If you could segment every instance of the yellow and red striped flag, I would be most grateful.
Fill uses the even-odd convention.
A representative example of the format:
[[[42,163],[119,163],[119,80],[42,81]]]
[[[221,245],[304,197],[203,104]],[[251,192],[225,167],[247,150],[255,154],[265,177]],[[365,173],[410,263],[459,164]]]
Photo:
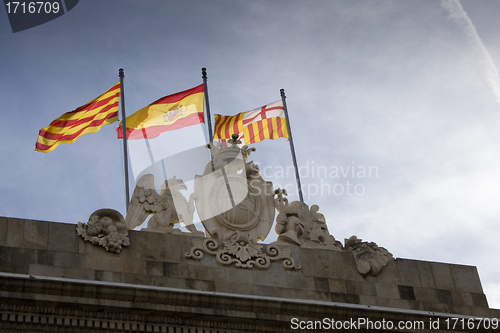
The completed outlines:
[[[163,97],[134,113],[126,118],[126,131],[127,139],[151,139],[156,137],[166,131],[173,130],[201,123],[204,123],[203,102],[204,94],[204,85],[202,84],[193,88],[171,95]],[[118,138],[123,138],[123,133],[120,126],[117,130]]]
[[[101,95],[88,103],[72,111],[68,112],[51,122],[49,126],[41,129],[38,136],[35,151],[46,153],[55,149],[58,145],[63,143],[70,144],[83,134],[92,133],[96,133],[103,125],[110,124],[118,120],[118,104],[120,92],[120,83],[118,82]]]
[[[247,112],[241,113],[234,116],[227,116],[215,114],[214,136],[214,140],[219,140],[224,143],[229,139],[233,133],[239,133],[239,139],[245,144],[257,143],[265,139],[276,139],[282,137],[289,138],[283,104],[281,100]]]

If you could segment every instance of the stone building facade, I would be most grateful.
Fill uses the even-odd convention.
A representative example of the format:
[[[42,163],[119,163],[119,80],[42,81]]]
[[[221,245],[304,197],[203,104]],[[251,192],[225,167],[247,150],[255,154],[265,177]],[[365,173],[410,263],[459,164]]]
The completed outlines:
[[[0,332],[7,332],[221,332],[289,332],[322,330],[395,332],[500,331],[494,328],[494,321],[500,318],[500,311],[489,308],[475,267],[404,259],[391,260],[377,275],[360,274],[352,252],[281,245],[280,249],[285,253],[266,267],[237,267],[237,263],[220,263],[215,249],[194,251],[208,239],[199,236],[141,231],[128,231],[131,246],[125,247],[117,254],[85,241],[76,233],[74,224],[39,221],[0,217]],[[479,330],[471,330],[466,326],[475,318],[484,318]],[[270,245],[258,243],[264,254]]]

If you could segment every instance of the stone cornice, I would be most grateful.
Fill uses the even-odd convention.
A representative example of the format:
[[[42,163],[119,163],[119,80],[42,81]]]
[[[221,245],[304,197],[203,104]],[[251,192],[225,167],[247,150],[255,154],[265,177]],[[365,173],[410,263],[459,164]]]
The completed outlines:
[[[35,332],[54,332],[49,327],[66,326],[69,332],[90,332],[98,328],[106,328],[110,330],[161,332],[168,327],[206,327],[229,330],[262,332],[266,331],[281,332],[290,332],[290,319],[295,318],[306,320],[320,320],[324,318],[334,318],[338,321],[369,316],[373,320],[423,320],[428,321],[430,317],[450,317],[446,314],[335,303],[259,297],[254,296],[206,292],[159,287],[104,283],[96,281],[87,281],[56,278],[42,278],[2,273],[0,277],[0,310],[2,314],[1,327],[19,331],[22,327],[42,324]]]

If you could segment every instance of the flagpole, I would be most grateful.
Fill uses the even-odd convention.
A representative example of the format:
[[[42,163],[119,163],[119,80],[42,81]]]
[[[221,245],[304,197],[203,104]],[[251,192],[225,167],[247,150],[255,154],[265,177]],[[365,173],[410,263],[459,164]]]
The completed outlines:
[[[284,109],[286,121],[289,137],[289,142],[293,161],[295,170],[295,174],[298,188],[299,198],[301,202],[304,202],[299,174],[298,170],[293,141],[290,122],[287,109],[286,100],[284,89],[280,89],[280,92]]]
[[[209,101],[208,94],[207,77],[206,68],[202,68],[202,75],[204,87],[205,101],[206,109],[207,113],[207,121],[209,138],[209,142],[212,142],[213,138],[211,122],[211,118]]]
[[[128,164],[128,152],[127,147],[126,124],[125,105],[123,80],[124,78],[124,71],[121,67],[119,70],[120,84],[120,90],[121,98],[120,105],[121,103],[122,123],[123,138],[124,160],[125,183],[126,201],[126,209],[128,212],[129,200],[130,196],[129,195],[129,187]]]
[[[145,129],[143,128],[142,132],[148,151],[151,163],[152,166],[153,164],[154,166],[155,162],[153,155]],[[160,160],[162,165],[163,171],[164,180],[167,180],[166,167],[165,169],[164,159],[162,159]]]

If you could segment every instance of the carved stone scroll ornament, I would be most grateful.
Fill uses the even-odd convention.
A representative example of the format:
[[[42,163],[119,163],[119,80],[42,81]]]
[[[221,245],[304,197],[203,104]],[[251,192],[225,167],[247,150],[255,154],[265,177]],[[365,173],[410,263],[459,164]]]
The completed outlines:
[[[295,264],[295,260],[291,256],[291,249],[282,249],[276,245],[267,245],[264,254],[262,251],[262,245],[249,242],[248,234],[242,233],[236,233],[228,240],[204,239],[206,240],[193,239],[193,246],[185,256],[192,259],[201,260],[205,253],[215,256],[217,262],[222,265],[230,265],[234,264],[236,267],[250,269],[254,267],[261,269],[267,269],[273,261],[282,261],[282,267],[286,270],[300,270],[301,266]]]
[[[123,246],[129,246],[130,242],[128,236],[128,231],[122,215],[118,211],[111,209],[100,209],[92,213],[87,224],[79,222],[76,227],[77,233],[86,241],[90,242],[94,245],[104,247],[107,251],[112,252],[117,254],[121,252]]]
[[[375,276],[387,265],[390,260],[395,260],[393,256],[389,251],[373,242],[364,242],[355,236],[351,236],[349,239],[345,239],[345,250],[351,252],[354,256],[359,273],[365,275],[369,273]]]

